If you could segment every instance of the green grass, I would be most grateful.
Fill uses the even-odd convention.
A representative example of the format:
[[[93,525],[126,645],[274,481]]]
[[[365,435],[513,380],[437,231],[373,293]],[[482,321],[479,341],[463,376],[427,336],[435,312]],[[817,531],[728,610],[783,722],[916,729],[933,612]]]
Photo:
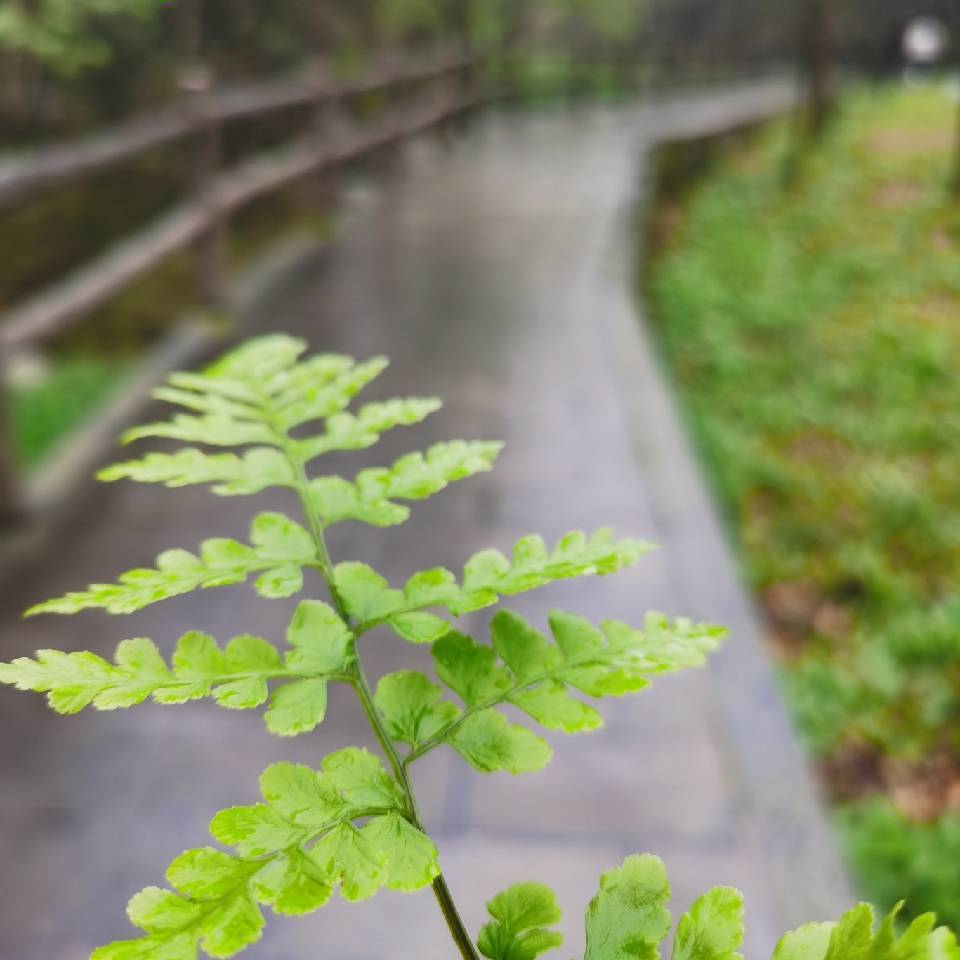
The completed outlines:
[[[43,459],[63,436],[86,420],[106,401],[130,368],[129,361],[103,359],[92,356],[69,356],[54,361],[49,377],[35,386],[14,388],[9,403],[15,455],[20,463],[28,469]]]
[[[941,89],[862,91],[848,97],[827,140],[803,160],[797,181],[784,185],[794,141],[785,123],[728,156],[682,205],[680,224],[653,267],[648,287],[665,355],[678,383],[695,437],[727,512],[747,574],[765,608],[794,714],[839,798],[856,799],[875,792],[888,794],[900,813],[868,816],[856,807],[843,818],[851,858],[869,894],[888,902],[907,894],[918,910],[934,903],[951,923],[960,923],[957,871],[960,795],[960,337],[960,205],[947,200],[956,106]]]

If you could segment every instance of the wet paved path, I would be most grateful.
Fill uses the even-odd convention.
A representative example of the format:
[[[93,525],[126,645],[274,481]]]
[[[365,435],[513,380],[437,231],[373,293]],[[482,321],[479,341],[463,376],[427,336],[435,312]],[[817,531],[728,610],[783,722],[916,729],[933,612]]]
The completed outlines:
[[[315,348],[392,356],[393,365],[372,394],[439,393],[448,406],[415,432],[396,431],[373,456],[377,461],[452,436],[507,439],[507,449],[496,472],[452,488],[416,510],[408,526],[384,532],[339,527],[330,544],[336,558],[361,558],[397,581],[423,565],[459,566],[470,552],[535,530],[551,538],[573,527],[612,525],[621,533],[657,540],[664,548],[629,573],[526,594],[514,606],[535,619],[557,604],[588,616],[640,621],[648,607],[725,622],[735,627],[730,646],[711,670],[665,679],[640,697],[604,706],[609,727],[594,737],[564,739],[548,772],[520,778],[476,776],[449,752],[437,751],[414,769],[426,819],[439,841],[446,873],[473,929],[481,922],[483,901],[510,882],[538,878],[554,885],[566,910],[567,957],[581,951],[581,914],[601,872],[635,850],[657,852],[669,863],[679,908],[712,883],[736,884],[747,890],[751,927],[748,955],[764,959],[782,926],[838,913],[843,888],[825,831],[757,649],[753,623],[643,334],[630,290],[630,223],[642,182],[645,146],[665,132],[691,132],[775,108],[785,91],[772,87],[744,93],[545,114],[489,113],[448,145],[428,137],[407,146],[402,161],[371,186],[350,189],[352,212],[335,246],[306,265],[262,312],[259,327],[303,334]],[[257,714],[230,714],[205,704],[59,719],[32,695],[0,694],[0,960],[81,960],[92,945],[130,933],[121,909],[129,893],[160,880],[167,861],[183,848],[205,843],[206,820],[221,806],[255,801],[257,773],[277,758],[313,762],[339,746],[369,741],[358,706],[340,689],[320,734],[285,742],[268,738]],[[191,546],[206,535],[242,536],[255,503],[127,485],[100,491],[43,572],[27,572],[0,600],[0,652],[5,660],[44,647],[109,651],[123,636],[150,635],[167,648],[185,628],[203,628],[223,638],[245,631],[279,639],[293,603],[262,601],[240,586],[172,600],[125,620],[98,614],[17,622],[25,605],[141,563],[166,546]],[[269,960],[447,959],[453,955],[429,891],[412,898],[383,893],[372,904],[336,904],[305,920],[274,919],[250,956]],[[365,650],[376,673],[418,662],[423,652],[374,636]],[[374,461],[368,454],[353,455],[343,470]]]

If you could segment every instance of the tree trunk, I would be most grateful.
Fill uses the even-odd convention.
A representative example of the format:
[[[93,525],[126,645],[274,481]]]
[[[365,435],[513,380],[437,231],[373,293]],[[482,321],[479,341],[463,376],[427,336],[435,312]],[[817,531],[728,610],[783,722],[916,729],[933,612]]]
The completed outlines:
[[[955,199],[960,199],[960,98],[958,98],[958,107],[955,140],[954,171],[952,185],[952,193]]]
[[[825,128],[832,110],[833,37],[833,18],[831,7],[834,0],[806,0],[807,25],[805,33],[807,86],[806,125],[808,136],[818,140]]]
[[[12,448],[12,439],[6,414],[6,398],[3,393],[2,383],[0,386],[0,530],[14,522],[21,515],[19,489]]]

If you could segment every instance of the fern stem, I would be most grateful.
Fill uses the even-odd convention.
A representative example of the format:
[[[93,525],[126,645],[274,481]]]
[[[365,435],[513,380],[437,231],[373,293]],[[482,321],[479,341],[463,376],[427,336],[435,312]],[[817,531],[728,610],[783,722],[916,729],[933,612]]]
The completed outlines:
[[[354,658],[350,670],[349,680],[357,694],[370,725],[404,793],[407,806],[407,818],[417,829],[426,834],[419,812],[415,795],[404,764],[380,717],[375,705],[371,688],[360,659],[356,633],[335,584],[333,564],[326,544],[322,524],[309,495],[309,482],[303,462],[294,454],[284,434],[277,433],[282,440],[284,452],[295,472],[297,492],[316,548],[318,562],[336,611],[353,633]],[[451,935],[463,960],[481,960],[457,908],[445,879],[441,872],[432,883],[433,892]]]
[[[374,703],[372,693],[358,654],[353,663],[354,687],[377,739],[391,766],[395,775],[403,790],[408,804],[408,819],[420,831],[426,833],[418,811],[416,798],[405,767],[394,744],[384,726]],[[433,881],[432,888],[439,907],[447,924],[451,936],[464,960],[480,960],[479,956],[454,901],[444,876],[441,872]]]

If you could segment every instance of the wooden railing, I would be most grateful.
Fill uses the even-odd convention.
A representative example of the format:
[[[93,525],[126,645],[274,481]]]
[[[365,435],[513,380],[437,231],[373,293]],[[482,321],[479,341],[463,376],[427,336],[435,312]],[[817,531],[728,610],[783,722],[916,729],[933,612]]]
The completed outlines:
[[[225,239],[231,215],[251,201],[340,165],[431,126],[479,102],[471,58],[460,51],[446,52],[411,65],[383,64],[356,82],[336,83],[317,70],[271,82],[215,89],[200,69],[185,77],[183,101],[169,108],[76,141],[55,145],[0,161],[0,209],[23,203],[45,189],[76,181],[166,145],[189,138],[193,144],[193,182],[180,202],[155,221],[67,276],[57,280],[0,316],[0,357],[66,331],[174,253],[190,246],[196,247],[200,297],[212,306],[221,296],[225,277]],[[260,118],[293,108],[305,108],[304,133],[288,144],[224,168],[221,148],[223,128],[231,122]],[[0,521],[16,513],[18,481],[0,392]],[[343,122],[351,100],[376,92],[401,102],[387,107],[376,124],[355,127]]]

